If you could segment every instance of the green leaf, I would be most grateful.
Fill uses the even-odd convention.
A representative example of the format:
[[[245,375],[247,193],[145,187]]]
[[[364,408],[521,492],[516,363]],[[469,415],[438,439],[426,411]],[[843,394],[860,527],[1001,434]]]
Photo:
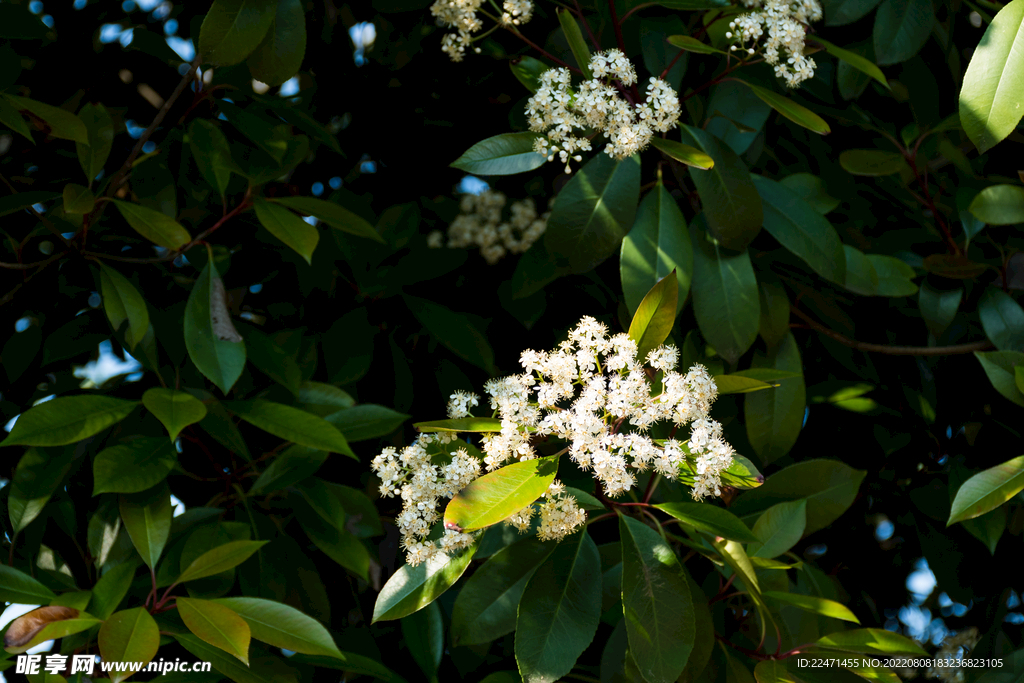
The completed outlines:
[[[76,150],[79,161],[90,187],[92,183],[103,169],[110,153],[115,132],[112,120],[105,107],[101,104],[86,103],[80,111],[78,116],[86,127],[88,143],[76,142]]]
[[[215,575],[235,567],[248,559],[269,541],[258,541],[240,540],[226,543],[204,553],[190,563],[177,579],[178,584]]]
[[[744,542],[756,542],[758,539],[740,519],[726,509],[705,503],[665,503],[654,506],[675,518],[705,533],[735,541]]]
[[[1015,368],[1024,365],[1024,353],[1009,351],[995,351],[991,352],[975,352],[974,354],[981,364],[993,387],[1004,397],[1020,406],[1024,406],[1024,394],[1015,381]]]
[[[524,132],[522,133],[506,133],[491,137],[476,143],[450,165],[466,172],[482,176],[516,174],[536,169],[545,163],[547,157],[534,151],[534,144],[538,137],[536,133]]]
[[[922,264],[924,269],[928,272],[947,279],[974,279],[985,273],[989,268],[983,263],[974,262],[964,254],[939,253],[925,257]],[[979,225],[985,225],[978,220]]]
[[[631,321],[628,334],[637,346],[637,358],[645,360],[650,352],[661,345],[670,336],[678,309],[678,287],[675,269],[667,275],[656,282],[640,303]]]
[[[853,292],[867,296],[872,296],[877,293],[879,282],[878,275],[868,257],[861,251],[849,245],[843,245],[846,256],[846,280],[844,287]]]
[[[822,4],[825,16],[825,25],[830,27],[850,24],[864,17],[879,4],[879,0],[823,0]]]
[[[89,144],[89,139],[87,127],[79,117],[74,114],[63,109],[24,97],[5,94],[3,96],[20,111],[27,111],[45,122],[50,128],[50,135],[57,138],[69,140],[84,144]]]
[[[840,205],[840,200],[828,194],[823,180],[817,176],[807,173],[795,173],[782,178],[779,182],[792,191],[817,212],[823,215],[830,213]]]
[[[795,123],[816,133],[824,135],[831,132],[830,127],[822,118],[810,110],[794,101],[775,92],[737,79],[752,90],[759,98],[777,112]]]
[[[1019,351],[1024,350],[1024,311],[1014,299],[1001,290],[990,287],[985,290],[979,303],[979,313],[986,335],[999,351]]]
[[[713,377],[718,389],[718,395],[745,393],[767,389],[771,389],[774,385],[768,383],[759,379],[737,375],[717,375]]]
[[[247,360],[251,367],[256,367],[263,373],[294,394],[298,393],[302,380],[302,373],[295,358],[295,354],[282,348],[268,335],[253,326],[246,324],[241,324],[237,327],[245,340]]]
[[[658,182],[640,204],[633,227],[623,240],[620,255],[620,272],[626,304],[630,312],[635,315],[643,299],[653,287],[670,273],[675,271],[677,282],[677,303],[673,318],[681,309],[688,295],[693,271],[693,251],[685,221],[674,198],[667,191],[662,183]]]
[[[315,226],[309,224],[294,213],[283,207],[257,198],[254,204],[255,212],[258,220],[268,231],[301,256],[310,264],[312,255],[319,240],[319,234]]]
[[[148,567],[155,568],[169,537],[173,511],[168,488],[164,483],[139,494],[122,494],[119,498],[119,510],[126,530],[134,546]]]
[[[846,277],[846,257],[840,237],[829,221],[800,198],[797,194],[781,184],[761,176],[753,175],[752,179],[763,202],[764,228],[788,250],[803,260],[817,273],[830,281],[843,284]]]
[[[344,659],[344,655],[339,651],[327,629],[315,619],[286,604],[265,599],[250,597],[230,597],[213,600],[214,603],[228,607],[239,615],[249,626],[252,638],[265,642],[273,646],[311,655],[320,655]]]
[[[702,335],[715,350],[731,364],[735,364],[753,343],[758,333],[760,306],[756,279],[749,255],[746,251],[732,252],[710,241],[697,226],[703,222],[699,216],[690,224],[691,238],[694,245],[694,275],[692,288],[694,312]]]
[[[410,416],[379,405],[365,404],[340,410],[325,417],[325,419],[341,431],[349,442],[356,442],[385,436],[393,432],[401,426]]]
[[[619,515],[619,528],[622,545],[622,597],[629,648],[645,680],[651,683],[672,683],[681,674],[693,649],[695,638],[695,611],[685,572],[671,547],[654,530],[637,520]]]
[[[746,420],[747,435],[751,445],[764,464],[768,464],[787,454],[794,447],[802,428],[806,405],[806,390],[802,376],[788,380],[769,392],[749,393],[744,400],[744,413]],[[768,368],[796,373],[802,373],[802,363],[798,346],[791,332],[787,332],[778,348],[766,356],[756,351],[751,365],[756,368]]]
[[[61,196],[60,194],[48,191],[27,191],[0,197],[0,217],[20,212],[29,208],[36,203],[41,203],[50,201]]]
[[[416,423],[412,426],[422,432],[428,433],[439,432],[497,432],[501,430],[501,420],[497,418],[479,417],[468,417],[453,419]]]
[[[87,188],[78,184],[68,183],[63,190],[63,196],[64,212],[67,214],[86,214],[93,210],[95,202],[95,198],[92,192]]]
[[[248,666],[249,662],[250,629],[247,623],[236,613],[226,606],[207,600],[177,597],[176,604],[178,612],[182,620],[191,632],[204,641],[233,655]]]
[[[17,569],[0,563],[0,601],[22,604],[47,604],[57,597],[52,591],[32,577]]]
[[[451,628],[453,645],[471,645],[487,643],[515,630],[518,606],[528,582],[542,562],[555,550],[555,544],[541,541],[534,537],[528,537],[503,548],[490,557],[467,581],[456,598],[452,613]]]
[[[844,170],[854,175],[865,176],[884,176],[898,173],[907,166],[905,159],[900,153],[881,150],[868,150],[858,149],[844,151],[839,156],[840,164]]]
[[[330,657],[318,655],[307,655],[299,654],[289,657],[289,661],[298,664],[307,664],[320,667],[367,675],[377,678],[383,681],[393,681],[397,683],[406,683],[403,678],[375,660],[365,656],[348,652],[341,652],[340,656]]]
[[[92,628],[101,624],[100,620],[86,613],[73,608],[59,607],[41,607],[21,617],[23,619],[32,616],[41,617],[42,628],[36,627],[30,640],[20,645],[7,645],[5,640],[5,651],[10,654],[20,654],[46,641],[60,639]],[[9,627],[5,636],[10,636],[13,628]],[[62,610],[54,614],[53,610]]]
[[[71,444],[94,435],[119,422],[129,415],[138,402],[91,394],[58,397],[35,406],[21,414],[10,433],[0,446],[26,445],[31,446],[55,446]]]
[[[352,407],[355,403],[353,398],[346,392],[332,385],[319,382],[307,381],[301,384],[295,400],[306,410],[323,417],[344,408]]]
[[[119,272],[100,262],[100,289],[105,312],[114,330],[118,330],[124,322],[129,321],[125,337],[132,351],[145,336],[150,326],[148,309],[143,297],[131,282]]]
[[[815,644],[826,649],[867,654],[902,654],[920,657],[928,657],[927,652],[911,639],[883,629],[868,628],[866,629],[857,629],[828,635],[821,638]]]
[[[203,62],[221,66],[229,66],[243,61],[260,45],[274,20],[276,3],[271,0],[216,0],[203,20],[199,36],[198,47]]]
[[[785,592],[765,591],[762,596],[785,604],[794,606],[801,610],[859,624],[859,619],[844,605],[834,601],[814,596]]]
[[[508,61],[513,74],[529,91],[535,93],[540,87],[540,76],[551,67],[535,58],[528,56],[520,56]]]
[[[341,524],[336,521],[314,513],[306,503],[300,503],[296,510],[300,524],[306,533],[316,546],[337,563],[360,577],[368,581],[371,559],[364,545]]]
[[[300,0],[280,0],[277,4],[276,14],[263,40],[248,58],[247,62],[250,72],[255,79],[270,86],[280,85],[295,75],[301,66],[305,54],[306,44],[305,9]]]
[[[220,128],[211,121],[203,118],[194,118],[188,129],[190,148],[197,167],[203,177],[219,194],[223,203],[232,172],[237,172],[237,168],[233,162],[227,140]]]
[[[371,239],[383,244],[385,240],[368,221],[333,202],[307,197],[279,197],[271,200],[273,202],[307,215],[312,215],[329,226],[350,234]]]
[[[93,587],[91,601],[89,607],[90,611],[99,618],[106,619],[115,611],[129,591],[135,573],[140,563],[133,558],[107,570],[99,579]]]
[[[878,278],[876,294],[880,296],[901,297],[915,295],[918,291],[918,287],[912,281],[917,275],[913,268],[900,259],[891,256],[876,254],[868,254],[867,258]]]
[[[747,589],[760,601],[760,587],[758,583],[756,574],[748,556],[740,543],[731,540],[713,541],[712,545],[726,563],[746,585]]]
[[[378,595],[374,608],[372,622],[400,619],[421,609],[435,600],[457,581],[468,566],[479,545],[478,539],[470,547],[454,557],[439,552],[426,561],[416,566],[405,564],[391,576]]]
[[[618,161],[605,154],[598,154],[580,168],[559,193],[547,225],[544,241],[548,251],[567,261],[572,273],[588,272],[614,253],[634,221],[639,198],[640,166],[637,155]]]
[[[497,369],[494,364],[494,353],[486,336],[463,315],[448,308],[428,300],[410,296],[403,296],[404,301],[418,321],[443,345],[456,355],[493,375],[498,374]]]
[[[444,624],[440,608],[436,602],[430,604],[424,609],[407,616],[401,620],[402,637],[409,649],[413,659],[417,663],[428,679],[433,679],[437,673],[445,651]]]
[[[815,35],[812,40],[822,46],[827,52],[833,56],[874,79],[887,89],[891,89],[884,75],[876,64],[868,59],[854,52],[839,47]],[[868,0],[874,5],[879,0]],[[826,25],[834,25],[827,21]]]
[[[143,404],[166,428],[172,442],[176,439],[181,430],[187,426],[199,422],[207,416],[207,410],[204,404],[192,395],[185,392],[162,388],[151,388],[144,393],[142,399]]]
[[[295,445],[288,448],[272,460],[269,466],[261,474],[249,491],[249,495],[263,495],[296,484],[313,475],[328,458],[328,453],[322,450],[309,448],[304,446]]]
[[[954,523],[978,517],[1000,506],[1024,489],[1024,456],[1020,456],[983,471],[969,478],[958,490],[952,505],[947,527]]]
[[[28,125],[16,107],[4,97],[0,97],[0,123],[13,131],[21,135],[34,145],[35,143]]]
[[[681,35],[675,35],[667,37],[667,42],[674,46],[686,51],[702,54],[727,54],[727,53],[701,41],[691,36]]]
[[[758,332],[769,349],[774,349],[785,339],[789,332],[790,303],[785,291],[782,286],[772,281],[759,282],[759,294],[760,310]]]
[[[238,658],[228,655],[223,650],[208,644],[190,633],[175,633],[171,636],[200,661],[211,663],[214,670],[226,676],[236,683],[278,683],[282,678],[275,675],[273,671],[264,671],[262,667],[258,666],[251,667],[240,662]],[[277,661],[264,659],[262,663]]]
[[[735,514],[741,517],[765,510],[779,502],[807,499],[805,536],[829,525],[845,512],[853,502],[866,471],[854,469],[842,462],[825,459],[813,459],[791,465],[774,474],[760,487],[738,497],[730,509]]]
[[[930,333],[937,338],[945,331],[952,322],[960,305],[964,292],[963,288],[948,290],[940,290],[932,287],[926,280],[921,286],[919,296],[919,306],[921,314]]]
[[[516,626],[515,657],[524,683],[552,683],[572,670],[578,658],[593,640],[600,619],[601,587],[600,555],[594,542],[583,529],[559,542],[552,554],[540,567],[529,581],[519,606]]]
[[[985,223],[996,225],[1006,225],[1020,223],[1024,223],[1024,187],[1013,185],[995,185],[986,188],[976,195],[969,208],[970,213]]]
[[[671,158],[688,166],[706,170],[711,169],[714,165],[714,160],[707,154],[693,147],[664,138],[656,137],[651,137],[651,145]]]
[[[186,306],[183,327],[186,347],[189,356],[200,372],[227,394],[241,375],[246,359],[244,340],[232,324],[225,289],[211,257],[194,284]]]
[[[803,536],[806,525],[806,500],[801,500],[779,503],[771,507],[762,514],[755,523],[753,532],[760,542],[751,544],[747,549],[750,557],[775,558],[791,549]]]
[[[93,496],[108,492],[119,493],[138,493],[154,487],[164,480],[177,463],[177,454],[173,444],[160,437],[141,437],[126,443],[106,448],[96,455],[93,462],[94,483]]]
[[[720,140],[711,134],[698,128],[681,126],[681,141],[707,153],[714,161],[714,167],[708,171],[690,168],[690,176],[699,194],[707,223],[711,233],[725,247],[735,250],[742,250],[751,242],[760,230],[763,222],[762,202],[746,167],[737,155]]]
[[[291,442],[318,449],[343,454],[356,459],[344,436],[331,424],[324,419],[291,406],[262,400],[240,401],[227,403],[226,407],[247,422],[269,433]]]
[[[67,449],[59,451],[30,448],[20,458],[10,486],[7,504],[9,516],[14,534],[17,534],[37,518],[51,497],[57,490],[65,477],[71,469],[73,452]]]
[[[1001,8],[986,30],[975,50],[963,78],[963,84],[959,97],[959,113],[963,128],[980,153],[985,152],[1013,132],[1023,115],[1019,102],[1024,101],[1024,85],[1018,75],[1024,64],[1024,0],[1014,0]]]
[[[876,14],[873,32],[873,42],[878,64],[883,65],[894,64],[908,60],[920,51],[931,33],[935,18],[934,9],[931,0],[883,0]]]
[[[486,527],[501,521],[537,500],[546,490],[554,479],[558,464],[558,456],[550,456],[511,464],[489,473],[473,481],[454,496],[449,503],[443,516],[446,526],[454,524],[466,532]]]
[[[103,662],[135,662],[141,664],[139,668],[123,671],[112,670],[110,675],[112,683],[119,683],[139,671],[154,658],[159,648],[160,640],[159,629],[154,619],[145,608],[140,607],[117,612],[103,622],[98,634],[98,643]]]
[[[750,460],[734,452],[732,464],[722,472],[721,480],[724,485],[744,490],[758,487],[763,484],[764,478]],[[693,464],[689,460],[680,467],[680,481],[687,485],[692,486],[695,480],[695,473]],[[685,443],[682,446],[683,450],[689,454],[689,450]]]
[[[187,230],[175,220],[158,211],[140,205],[118,200],[111,200],[131,227],[142,236],[155,244],[174,251],[179,250],[191,241],[191,237]]]
[[[577,20],[572,12],[559,8],[556,12],[563,32],[570,49],[585,79],[591,79],[592,75],[589,64],[591,57]]]
[[[802,679],[796,678],[793,674],[788,671],[784,662],[777,660],[772,659],[761,661],[757,663],[754,669],[754,677],[757,683],[803,683]]]

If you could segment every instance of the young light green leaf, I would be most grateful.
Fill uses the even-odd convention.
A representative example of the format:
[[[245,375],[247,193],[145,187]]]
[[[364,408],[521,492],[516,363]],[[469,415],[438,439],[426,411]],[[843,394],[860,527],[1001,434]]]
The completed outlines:
[[[372,622],[400,619],[421,609],[432,602],[456,582],[462,575],[472,559],[479,545],[478,541],[457,555],[438,553],[421,564],[414,566],[407,564],[394,573],[381,590],[375,603]]]
[[[909,638],[887,630],[874,628],[866,628],[834,633],[821,638],[814,644],[825,649],[868,654],[902,654],[923,657],[928,656],[925,650],[915,642]]]
[[[707,154],[691,146],[655,136],[651,138],[651,145],[671,158],[688,166],[706,170],[711,169],[714,165],[714,160]]]
[[[74,114],[63,109],[24,97],[6,94],[2,96],[20,111],[26,111],[45,122],[50,128],[50,134],[54,137],[73,141],[84,144],[89,144],[89,139],[87,127],[79,117]]]
[[[898,173],[908,165],[902,155],[897,152],[889,152],[882,150],[846,150],[839,155],[840,164],[844,170],[854,175],[867,176],[884,176]]]
[[[935,20],[935,15],[932,0],[883,0],[877,11],[873,31],[873,42],[878,65],[890,65],[908,60],[920,51],[931,33]]]
[[[69,449],[52,449],[30,448],[22,456],[18,463],[10,486],[7,504],[9,516],[15,535],[22,530],[38,517],[71,468],[73,451]]]
[[[307,197],[276,197],[271,201],[307,215],[313,216],[333,228],[358,236],[368,238],[383,244],[385,240],[370,223],[356,214],[333,202]]]
[[[96,455],[93,462],[94,484],[93,496],[108,492],[119,493],[138,493],[154,487],[164,480],[177,463],[177,454],[172,442],[160,437],[140,437],[126,443],[106,448]]]
[[[250,72],[255,79],[270,86],[280,85],[295,75],[299,71],[305,54],[306,46],[305,8],[300,0],[280,0],[277,4],[276,13],[264,38],[248,58],[247,62]]]
[[[637,308],[630,325],[628,335],[637,344],[637,358],[646,359],[649,353],[660,345],[667,339],[673,328],[677,311],[678,289],[675,269],[659,280],[644,297]]]
[[[100,262],[100,289],[105,312],[114,330],[118,330],[124,322],[128,320],[128,327],[124,337],[132,351],[145,336],[150,326],[148,309],[143,297],[131,282],[119,272]]]
[[[449,165],[469,173],[486,176],[491,175],[509,175],[529,171],[539,167],[545,163],[547,157],[534,151],[534,144],[538,137],[537,133],[526,132],[522,133],[505,133],[488,138],[477,143]]]
[[[50,589],[29,575],[17,569],[0,563],[0,601],[12,603],[27,604],[47,604],[57,596]]]
[[[148,390],[143,394],[142,400],[143,404],[167,429],[172,442],[176,439],[181,430],[191,424],[201,421],[207,414],[207,410],[204,404],[192,395],[185,392],[169,389],[155,387]]]
[[[319,234],[315,226],[309,224],[294,213],[283,207],[261,199],[257,199],[254,204],[255,212],[258,220],[268,231],[301,256],[310,264],[312,255],[319,240]]]
[[[751,445],[766,465],[786,454],[794,446],[802,428],[806,405],[806,390],[802,375],[788,380],[769,392],[749,393],[744,400],[744,414],[746,418],[747,435]],[[751,365],[756,368],[767,368],[796,373],[802,373],[802,363],[798,347],[792,333],[788,332],[778,347],[767,355],[756,352]]]
[[[114,128],[112,120],[105,107],[101,104],[88,103],[83,106],[78,115],[85,126],[87,131],[88,143],[76,142],[76,150],[79,161],[90,187],[92,183],[102,170],[109,156],[114,136]]]
[[[119,200],[111,200],[131,227],[142,236],[155,244],[171,250],[178,250],[190,242],[191,238],[187,230],[175,220],[158,211],[136,204]]]
[[[884,75],[876,64],[864,57],[854,52],[843,49],[815,35],[812,40],[822,46],[827,52],[843,62],[848,64],[854,68],[870,76],[886,88],[891,89]]]
[[[247,665],[249,664],[249,648],[251,637],[250,629],[247,623],[233,610],[221,604],[206,600],[187,598],[178,596],[176,600],[177,610],[182,620],[191,632],[204,641],[233,655]]]
[[[473,481],[452,498],[443,514],[446,526],[453,524],[465,531],[480,529],[498,523],[536,500],[545,492],[555,476],[558,464],[558,456],[550,456],[511,464],[489,473]]]
[[[293,407],[268,401],[258,400],[226,403],[226,407],[247,422],[269,433],[291,442],[318,449],[342,454],[357,459],[342,433],[324,419]]]
[[[1020,223],[1024,223],[1024,187],[1004,184],[987,187],[978,194],[971,203],[968,210],[977,218],[985,223],[995,225],[1006,225]]]
[[[460,418],[416,423],[412,426],[422,432],[428,433],[439,432],[497,432],[501,430],[501,420],[496,418],[480,417]]]
[[[122,494],[119,498],[119,508],[122,520],[133,544],[148,567],[155,568],[169,537],[173,510],[168,489],[166,483],[140,493],[132,494]]]
[[[998,11],[975,50],[963,78],[963,84],[959,97],[959,113],[965,132],[978,149],[979,153],[983,153],[1002,140],[1015,129],[1023,113],[1019,103],[1024,100],[1024,83],[1018,76],[1024,65],[1024,0],[1013,0]]]
[[[227,607],[234,611],[248,624],[253,638],[284,649],[307,654],[343,658],[329,632],[321,623],[291,606],[270,600],[252,597],[227,597],[212,601]]]
[[[122,420],[130,414],[139,402],[98,395],[87,394],[83,395],[59,397],[33,407],[23,413],[18,419],[10,433],[0,446],[26,445],[31,446],[54,446],[71,444],[93,435]]]
[[[794,101],[775,92],[740,80],[746,85],[763,101],[776,111],[795,123],[816,133],[824,135],[831,132],[830,127],[822,118],[810,110]]]
[[[775,558],[789,550],[800,540],[806,527],[806,500],[801,500],[779,503],[771,507],[762,514],[755,523],[753,532],[760,542],[752,544],[747,548],[750,557]]]
[[[747,588],[756,599],[760,602],[760,588],[757,577],[749,558],[744,550],[742,545],[736,541],[725,539],[711,543],[725,562],[744,582]]]
[[[683,35],[672,35],[667,38],[667,42],[674,46],[686,51],[702,54],[727,54],[727,53],[701,41],[691,36]]]
[[[200,372],[227,394],[240,376],[244,367],[246,358],[244,341],[232,324],[224,287],[211,257],[194,284],[186,306],[183,327],[186,347],[189,356]]]
[[[590,53],[574,13],[568,10],[560,8],[556,10],[561,27],[571,51],[585,79],[591,79],[592,75],[589,64],[591,60]]]
[[[215,0],[205,17],[200,30],[198,45],[200,55],[205,63],[211,63],[217,66],[229,66],[245,60],[263,41],[276,15],[276,3],[271,0]]]
[[[953,502],[947,527],[957,522],[975,518],[998,507],[1024,489],[1024,456],[1020,456],[974,475],[959,488]]]
[[[240,540],[224,544],[204,553],[190,563],[177,579],[176,583],[182,583],[215,575],[235,567],[248,559],[269,541],[258,541]]]
[[[594,542],[584,528],[559,542],[552,554],[538,569],[528,583],[519,605],[516,627],[515,654],[523,683],[552,683],[568,673],[593,639],[600,619],[601,587],[600,555]]]
[[[758,539],[740,519],[724,508],[705,503],[665,503],[654,506],[677,519],[701,531],[720,537],[739,542],[756,542]]]
[[[979,315],[986,335],[999,351],[1024,351],[1024,309],[1011,297],[1000,289],[990,287],[985,290],[978,305]]]
[[[1024,406],[1024,394],[1015,381],[1016,366],[1024,366],[1024,353],[1012,351],[993,351],[991,352],[978,352],[974,353],[994,388],[1004,397],[1020,406]]]
[[[63,198],[64,210],[66,214],[86,214],[93,210],[95,202],[95,198],[92,192],[86,187],[77,184],[69,183],[63,189]]]
[[[619,515],[619,528],[622,547],[622,598],[629,649],[644,679],[652,683],[671,683],[677,680],[693,650],[695,639],[695,611],[685,571],[671,547],[652,529],[640,521]]]
[[[123,671],[111,670],[111,682],[119,683],[137,672],[152,660],[158,651],[160,638],[159,629],[154,619],[145,608],[140,607],[117,612],[104,621],[98,633],[98,644],[101,656],[105,662],[137,662],[141,667]]]
[[[785,604],[794,606],[805,611],[859,624],[857,617],[843,604],[819,597],[786,592],[766,591],[762,595],[768,599],[776,600]]]

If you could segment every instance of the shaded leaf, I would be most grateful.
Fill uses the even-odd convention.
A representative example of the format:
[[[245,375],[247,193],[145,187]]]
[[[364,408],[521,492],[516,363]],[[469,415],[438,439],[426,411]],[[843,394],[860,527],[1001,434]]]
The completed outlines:
[[[305,54],[306,44],[305,9],[300,0],[280,0],[277,4],[276,13],[263,40],[248,57],[247,64],[252,75],[257,80],[271,86],[281,85],[296,74],[301,66]]]
[[[771,507],[760,516],[753,527],[753,533],[760,541],[748,546],[748,555],[754,557],[775,558],[791,549],[803,536],[806,525],[806,500],[801,500],[779,503]]]
[[[316,228],[300,218],[294,213],[273,203],[258,199],[254,203],[255,214],[260,223],[272,234],[305,259],[307,263],[311,265],[311,258],[319,240],[319,234]]]
[[[24,412],[18,419],[10,433],[0,445],[54,446],[71,444],[94,435],[128,417],[138,402],[91,394],[58,397],[35,406]]]
[[[202,402],[190,394],[177,390],[153,387],[144,393],[142,399],[143,404],[164,426],[168,431],[171,442],[175,440],[182,429],[189,425],[200,421],[206,417],[207,409]]]
[[[1024,350],[1024,309],[1011,297],[1003,291],[993,288],[987,288],[981,298],[978,309],[982,325],[988,338],[999,351],[1019,351]]]
[[[89,137],[87,128],[83,121],[76,115],[66,110],[24,97],[5,94],[4,97],[19,110],[28,112],[42,120],[50,127],[50,134],[54,137],[73,141],[84,144],[89,144]]]
[[[353,235],[368,238],[383,244],[385,240],[370,223],[356,214],[333,202],[307,197],[277,197],[271,201],[304,214],[313,216],[331,227]]]
[[[160,485],[144,492],[133,494],[122,494],[119,498],[119,509],[124,526],[134,546],[148,567],[155,568],[169,537],[173,510],[167,485]]]
[[[10,484],[7,506],[13,533],[17,534],[37,518],[51,497],[56,492],[71,468],[72,464],[73,451],[69,450],[56,451],[37,448],[30,448],[22,455],[14,472],[13,479]]]
[[[805,107],[788,98],[768,89],[753,85],[737,79],[752,89],[757,96],[774,110],[793,122],[818,134],[826,134],[831,132],[830,127],[821,117]]]
[[[331,424],[324,419],[311,414],[294,407],[268,401],[258,400],[254,401],[237,401],[226,404],[231,411],[247,422],[269,433],[291,442],[322,450],[339,453],[356,458],[343,435]]]
[[[109,156],[114,136],[114,128],[112,120],[105,107],[101,104],[86,103],[77,114],[87,129],[87,143],[76,142],[76,150],[79,162],[90,186],[102,170]]]
[[[746,394],[744,401],[744,413],[748,438],[752,446],[765,464],[771,463],[789,452],[795,444],[801,431],[806,405],[806,392],[803,376],[789,379],[773,390]],[[766,356],[756,352],[751,365],[756,368],[767,368],[796,373],[802,373],[802,363],[798,346],[791,332],[787,332],[778,348]]]
[[[243,61],[260,45],[274,20],[276,3],[271,0],[215,0],[203,21],[199,35],[198,50],[204,62],[220,66],[229,66]]]
[[[119,272],[101,262],[100,267],[100,289],[105,312],[114,330],[118,330],[127,319],[128,323],[125,339],[132,351],[145,336],[150,326],[148,308],[142,296],[132,283]]]
[[[450,165],[466,172],[478,175],[507,175],[525,172],[538,168],[545,163],[547,157],[534,151],[534,144],[538,137],[536,133],[505,133],[484,140],[474,145]]]
[[[1015,378],[1016,367],[1024,365],[1024,353],[1012,351],[993,351],[991,352],[975,352],[974,354],[981,364],[993,387],[1004,397],[1020,406],[1024,406],[1024,392],[1017,386]]]
[[[186,348],[189,356],[199,371],[219,388],[224,394],[228,393],[241,375],[246,359],[245,344],[232,323],[226,299],[226,292],[211,257],[194,284],[186,306],[183,327]]]
[[[119,493],[138,493],[154,487],[164,480],[177,463],[177,454],[173,445],[165,439],[142,437],[122,444],[106,448],[96,455],[93,462],[94,485],[93,496],[108,492]]]
[[[902,155],[897,152],[889,152],[882,150],[846,150],[839,155],[840,164],[844,170],[854,175],[867,176],[881,176],[899,173],[906,166],[906,162]]]
[[[191,241],[191,235],[177,221],[156,210],[121,200],[111,200],[131,227],[142,236],[155,244],[171,250],[179,250]]]
[[[876,14],[873,32],[873,43],[879,65],[890,65],[908,60],[920,51],[931,33],[935,18],[934,10],[931,0],[883,0]]]

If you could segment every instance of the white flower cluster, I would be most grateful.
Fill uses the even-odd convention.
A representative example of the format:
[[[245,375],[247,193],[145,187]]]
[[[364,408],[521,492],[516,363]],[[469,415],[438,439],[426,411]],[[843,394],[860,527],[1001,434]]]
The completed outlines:
[[[502,221],[502,211],[506,203],[506,196],[499,192],[488,190],[477,195],[467,194],[461,200],[461,214],[450,224],[447,234],[449,248],[467,248],[476,246],[488,264],[494,265],[508,253],[519,254],[530,248],[545,231],[550,211],[538,216],[533,200],[529,198],[510,204],[511,218],[507,221]],[[434,231],[427,236],[428,247],[437,248],[444,246],[444,234],[440,231]]]
[[[515,527],[521,533],[528,531],[531,527],[534,514],[539,511],[538,538],[543,541],[552,540],[560,540],[585,523],[586,515],[571,495],[566,492],[563,484],[556,479],[542,497],[544,499],[522,509],[505,520],[505,524]]]
[[[605,134],[609,141],[603,151],[614,159],[623,159],[645,148],[655,132],[666,132],[677,123],[681,111],[677,93],[663,80],[653,77],[648,82],[645,102],[632,105],[621,97],[619,91],[610,81],[617,81],[623,86],[631,86],[638,80],[634,67],[620,50],[614,49],[593,55],[589,64],[593,78],[582,83],[576,91],[572,87],[569,69],[564,68],[550,69],[541,74],[541,86],[529,101],[526,111],[531,131],[547,134],[536,141],[535,151],[553,161],[556,155],[566,166],[566,173],[570,172],[569,160],[582,161],[581,151],[591,151],[590,139],[584,134],[587,128]]]
[[[761,11],[741,15],[730,23],[731,31],[725,35],[738,43],[730,48],[734,51],[742,49],[749,54],[754,54],[755,46],[766,30],[767,34],[763,47],[765,61],[775,67],[776,76],[783,78],[789,87],[795,87],[803,81],[813,77],[816,65],[814,60],[804,55],[805,25],[822,19],[822,10],[818,0],[743,0],[746,7],[760,7]]]
[[[454,33],[447,33],[442,42],[442,50],[447,53],[452,61],[459,62],[463,60],[466,48],[472,43],[471,34],[480,30],[483,24],[476,14],[482,4],[482,0],[436,0],[431,7],[431,12],[440,26],[456,29]],[[505,0],[503,4],[503,13],[501,19],[502,23],[518,25],[527,23],[532,17],[533,9],[533,0]],[[474,52],[481,53],[480,48],[474,48]]]

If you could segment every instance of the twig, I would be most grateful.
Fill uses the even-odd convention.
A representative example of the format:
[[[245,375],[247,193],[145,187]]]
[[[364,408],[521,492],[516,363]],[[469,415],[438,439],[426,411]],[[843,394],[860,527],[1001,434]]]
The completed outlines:
[[[601,47],[586,18],[579,2],[579,0],[574,0],[577,13],[594,46],[595,50],[600,51]]]

